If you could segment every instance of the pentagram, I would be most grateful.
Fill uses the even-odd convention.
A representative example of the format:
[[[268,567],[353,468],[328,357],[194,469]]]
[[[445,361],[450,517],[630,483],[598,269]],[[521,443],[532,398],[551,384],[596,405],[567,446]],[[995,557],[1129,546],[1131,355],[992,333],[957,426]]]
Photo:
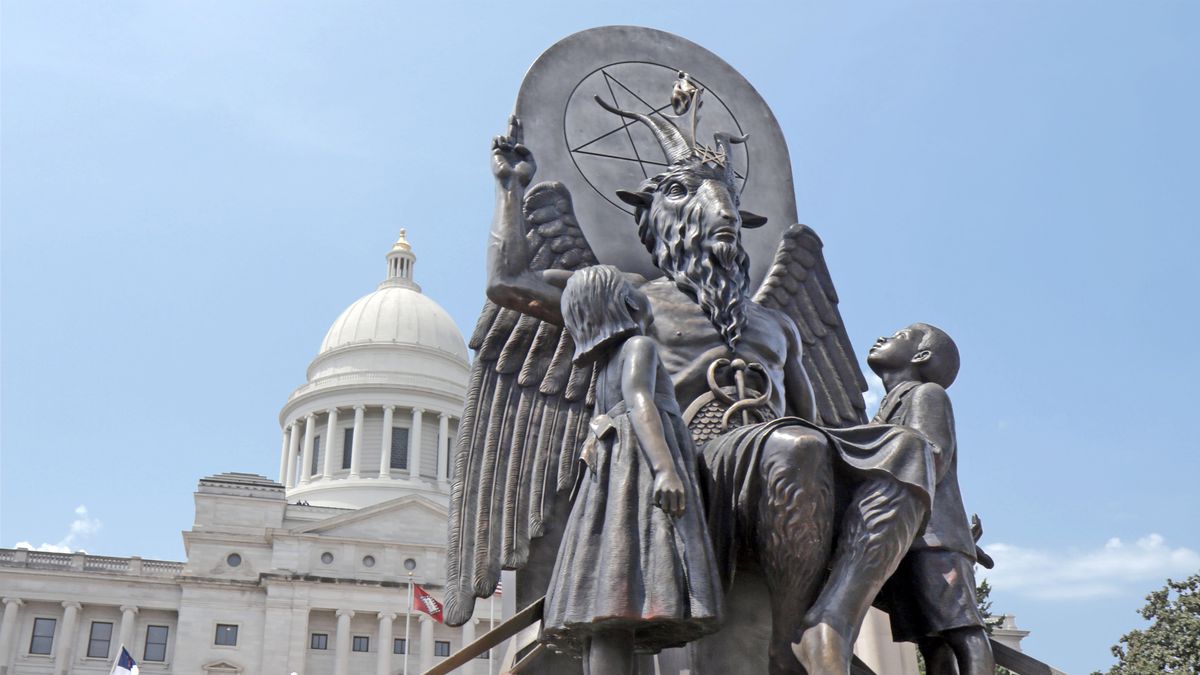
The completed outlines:
[[[640,182],[667,167],[662,149],[651,133],[635,120],[618,117],[601,109],[592,98],[598,96],[617,108],[667,118],[690,134],[690,118],[672,118],[669,99],[679,68],[644,62],[621,62],[607,65],[597,69],[582,79],[569,97],[564,117],[564,133],[567,148],[577,169],[590,186],[611,205],[627,213],[633,213],[631,209],[615,199],[616,189],[635,190]],[[705,89],[704,99],[707,103],[700,111],[696,143],[697,151],[704,160],[720,164],[732,162],[739,192],[744,190],[749,172],[749,152],[745,144],[738,145],[729,158],[699,141],[719,131],[743,134],[741,126],[720,97],[701,82],[696,82]],[[654,105],[649,101],[663,101],[662,105]]]

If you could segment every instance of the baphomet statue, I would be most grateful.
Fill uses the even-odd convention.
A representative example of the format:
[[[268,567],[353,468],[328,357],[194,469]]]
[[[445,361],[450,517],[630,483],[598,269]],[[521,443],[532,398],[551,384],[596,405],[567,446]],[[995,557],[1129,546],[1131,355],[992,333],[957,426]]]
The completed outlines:
[[[666,117],[620,110],[596,99],[610,113],[647,126],[661,145],[668,167],[617,197],[634,209],[633,225],[662,275],[652,280],[627,272],[624,279],[649,306],[645,334],[657,350],[697,452],[696,480],[721,586],[728,591],[738,570],[757,570],[769,589],[769,664],[772,673],[848,673],[853,643],[865,614],[928,517],[934,482],[933,447],[907,427],[865,423],[862,378],[851,350],[817,235],[804,225],[787,228],[765,281],[755,292],[749,286],[749,260],[741,242],[742,229],[761,226],[766,220],[740,208],[729,151],[744,138],[720,132],[707,147]],[[560,301],[573,273],[598,263],[574,216],[571,196],[560,182],[543,182],[529,187],[536,170],[535,154],[524,145],[520,119],[493,141],[492,166],[498,187],[488,258],[487,299],[469,344],[476,352],[465,411],[456,446],[447,565],[446,622],[455,626],[470,619],[476,599],[492,595],[502,569],[519,570],[518,584],[546,590],[581,467],[580,453],[595,413],[595,366],[574,361],[575,345],[564,324]],[[690,101],[673,101],[676,114],[686,111]],[[698,657],[691,672],[708,672]],[[685,99],[702,93],[682,88]]]

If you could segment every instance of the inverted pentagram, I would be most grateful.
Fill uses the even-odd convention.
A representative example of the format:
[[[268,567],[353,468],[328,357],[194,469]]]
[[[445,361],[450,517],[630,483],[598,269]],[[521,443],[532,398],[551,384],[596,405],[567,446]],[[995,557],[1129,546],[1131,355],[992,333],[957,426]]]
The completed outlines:
[[[576,167],[587,183],[611,205],[629,214],[629,208],[614,198],[617,189],[635,189],[641,181],[659,172],[667,166],[662,150],[652,135],[636,121],[617,117],[600,109],[592,98],[596,95],[618,108],[659,116],[671,116],[669,96],[679,68],[644,62],[621,62],[603,66],[585,76],[574,89],[568,101],[564,117],[564,134],[567,148]],[[745,133],[718,93],[698,82],[706,91],[703,99],[708,102],[701,111],[697,128],[697,144],[701,146],[716,132]],[[744,190],[749,173],[749,148],[745,144],[736,146],[733,157],[724,159],[733,163],[739,191]],[[673,120],[681,127],[687,126],[687,120]],[[650,101],[663,101],[659,106]]]

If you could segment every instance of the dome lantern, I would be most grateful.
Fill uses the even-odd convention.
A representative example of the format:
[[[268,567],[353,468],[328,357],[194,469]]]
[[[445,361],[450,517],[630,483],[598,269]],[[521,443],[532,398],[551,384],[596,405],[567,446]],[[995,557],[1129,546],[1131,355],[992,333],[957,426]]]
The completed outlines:
[[[421,287],[413,280],[413,269],[416,258],[406,237],[406,229],[401,228],[399,237],[387,255],[387,278],[380,284],[380,288],[395,286],[414,289],[419,292]]]

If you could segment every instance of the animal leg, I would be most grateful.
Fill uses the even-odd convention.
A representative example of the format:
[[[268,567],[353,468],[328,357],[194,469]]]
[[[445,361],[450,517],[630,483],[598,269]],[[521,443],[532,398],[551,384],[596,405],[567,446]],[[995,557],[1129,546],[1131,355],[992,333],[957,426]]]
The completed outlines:
[[[763,491],[758,501],[757,545],[771,600],[772,626],[769,654],[769,672],[773,675],[805,673],[791,649],[791,644],[799,641],[803,629],[802,618],[819,590],[832,549],[835,513],[832,460],[831,452],[824,438],[806,430],[783,428],[766,441],[760,467]]]
[[[853,646],[863,619],[879,591],[898,566],[913,540],[926,508],[918,499],[896,481],[877,479],[858,485],[844,514],[829,577],[817,600],[804,619],[807,629],[792,649],[811,675],[848,675]]]

